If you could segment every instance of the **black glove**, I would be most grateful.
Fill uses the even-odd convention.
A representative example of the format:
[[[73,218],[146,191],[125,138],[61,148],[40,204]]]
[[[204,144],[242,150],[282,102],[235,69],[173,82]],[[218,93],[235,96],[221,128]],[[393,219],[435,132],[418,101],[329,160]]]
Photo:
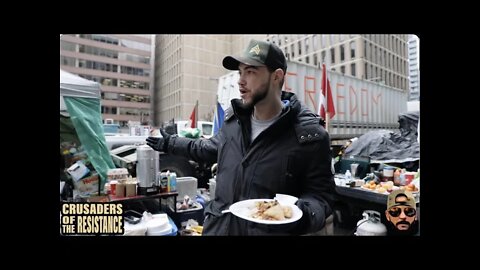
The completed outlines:
[[[162,129],[160,129],[160,134],[161,132],[162,137],[149,137],[146,139],[147,143],[147,145],[154,149],[154,150],[159,151],[167,152],[168,145],[170,137],[171,136]]]
[[[325,129],[326,123],[325,121],[320,115],[319,120],[320,125],[324,127]]]
[[[299,234],[304,234],[310,225],[310,220],[308,216],[310,212],[308,208],[309,202],[299,198],[295,204],[303,213],[303,215],[301,219],[297,222],[297,225],[295,229],[295,232]]]

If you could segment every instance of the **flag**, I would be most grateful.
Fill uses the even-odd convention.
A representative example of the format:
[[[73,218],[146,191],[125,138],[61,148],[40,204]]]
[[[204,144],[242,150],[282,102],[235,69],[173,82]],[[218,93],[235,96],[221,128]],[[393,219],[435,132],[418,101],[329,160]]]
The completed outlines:
[[[223,124],[224,118],[224,111],[220,103],[217,100],[217,104],[216,109],[214,114],[213,133],[215,135],[218,133]]]
[[[197,101],[195,106],[191,114],[190,119],[191,123],[190,121],[190,126],[191,128],[195,128],[197,127],[197,123],[198,117],[197,118],[198,105],[198,101]]]
[[[335,114],[335,111],[330,83],[330,82],[327,77],[327,73],[325,64],[323,64],[322,67],[322,79],[320,96],[319,109],[318,114],[324,119],[326,119],[326,112],[330,113],[329,114],[329,119],[333,118]]]

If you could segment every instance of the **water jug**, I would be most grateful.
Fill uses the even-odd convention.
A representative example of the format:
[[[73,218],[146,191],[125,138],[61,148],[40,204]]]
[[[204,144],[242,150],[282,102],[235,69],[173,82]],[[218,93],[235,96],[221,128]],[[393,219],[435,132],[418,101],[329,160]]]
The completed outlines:
[[[140,195],[144,195],[158,192],[158,188],[156,184],[157,175],[159,171],[159,152],[154,150],[150,147],[146,145],[142,145],[137,148],[137,159],[138,163],[136,168],[138,185],[138,192]]]

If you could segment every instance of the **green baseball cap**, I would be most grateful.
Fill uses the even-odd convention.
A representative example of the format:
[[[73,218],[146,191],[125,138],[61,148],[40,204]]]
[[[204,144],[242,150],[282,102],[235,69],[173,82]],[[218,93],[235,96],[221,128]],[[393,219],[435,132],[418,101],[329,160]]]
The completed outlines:
[[[274,44],[269,42],[256,40],[252,39],[249,44],[242,56],[227,56],[224,58],[222,63],[225,68],[231,70],[239,70],[239,64],[242,63],[251,66],[266,66],[270,68],[275,69],[281,68],[282,70],[286,71],[287,67],[286,59],[284,54],[280,48]]]
[[[404,205],[408,205],[414,208],[416,207],[416,203],[414,198],[411,192],[400,189],[392,191],[388,196],[387,206],[387,210],[388,209],[394,206]],[[408,199],[407,200],[406,202],[396,202],[396,198],[400,196],[404,196]]]

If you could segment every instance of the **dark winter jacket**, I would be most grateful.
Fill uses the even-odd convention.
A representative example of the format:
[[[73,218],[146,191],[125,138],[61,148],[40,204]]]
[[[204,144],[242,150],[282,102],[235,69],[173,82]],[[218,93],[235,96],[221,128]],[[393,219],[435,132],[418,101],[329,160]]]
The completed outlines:
[[[331,204],[333,199],[335,187],[332,169],[330,143],[328,134],[320,124],[320,118],[299,102],[293,93],[282,92],[282,101],[286,104],[279,119],[257,136],[254,141],[250,143],[251,121],[252,109],[243,108],[241,100],[232,100],[232,107],[226,110],[224,123],[219,133],[212,138],[195,140],[177,137],[173,137],[169,140],[168,153],[184,155],[193,159],[218,163],[215,198],[205,208],[206,219],[204,224],[203,235],[252,235],[301,234],[317,231],[324,227],[325,220],[332,212]],[[277,193],[289,194],[300,198],[297,204],[303,212],[303,216],[299,221],[286,225],[265,225],[247,221],[239,218],[230,213],[221,214],[221,211],[229,208],[232,203],[248,199],[273,199]]]

